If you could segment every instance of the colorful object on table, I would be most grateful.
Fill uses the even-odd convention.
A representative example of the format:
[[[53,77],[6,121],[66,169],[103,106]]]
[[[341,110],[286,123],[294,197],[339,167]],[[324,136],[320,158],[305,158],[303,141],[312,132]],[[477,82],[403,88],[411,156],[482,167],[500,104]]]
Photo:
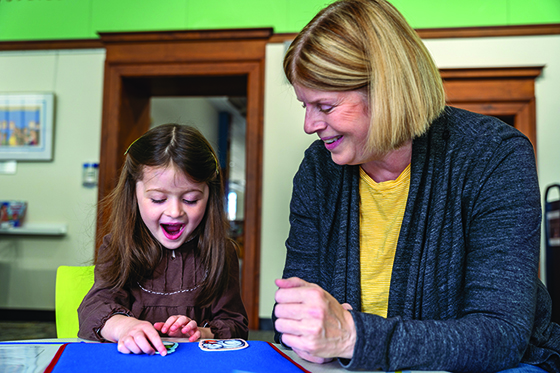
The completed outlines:
[[[199,348],[203,351],[231,351],[243,349],[248,347],[248,343],[242,339],[208,339],[199,341]]]
[[[176,342],[163,341],[163,343],[167,351],[167,353],[168,355],[174,352],[177,348],[179,344]],[[156,353],[156,354],[160,354],[157,350]]]

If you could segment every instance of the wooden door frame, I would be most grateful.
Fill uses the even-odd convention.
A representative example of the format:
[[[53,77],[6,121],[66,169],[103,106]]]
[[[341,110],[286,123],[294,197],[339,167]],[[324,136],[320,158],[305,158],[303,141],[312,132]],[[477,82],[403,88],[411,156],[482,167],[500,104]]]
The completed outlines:
[[[440,73],[443,79],[446,95],[447,103],[452,106],[487,115],[496,116],[513,116],[515,127],[527,136],[532,143],[535,150],[537,145],[536,130],[537,132],[535,93],[535,81],[541,74],[544,66],[528,66],[524,67],[465,68],[456,68],[440,69]]]
[[[169,85],[176,79],[233,79],[240,77],[246,80],[245,93],[247,97],[245,222],[244,227],[244,256],[241,272],[241,292],[248,315],[250,329],[258,329],[259,303],[262,161],[265,51],[266,45],[272,34],[272,28],[263,29],[120,33],[100,33],[101,41],[106,49],[99,177],[99,202],[115,187],[124,159],[124,153],[129,144],[150,128],[149,101],[155,90],[162,90],[151,83],[166,80]],[[195,95],[200,89],[229,90],[228,84],[217,84],[212,87],[186,87],[182,85],[169,88],[177,95],[184,89]],[[107,219],[107,211],[102,211],[98,208],[97,232],[100,232]],[[98,235],[96,248],[100,245],[102,238]]]

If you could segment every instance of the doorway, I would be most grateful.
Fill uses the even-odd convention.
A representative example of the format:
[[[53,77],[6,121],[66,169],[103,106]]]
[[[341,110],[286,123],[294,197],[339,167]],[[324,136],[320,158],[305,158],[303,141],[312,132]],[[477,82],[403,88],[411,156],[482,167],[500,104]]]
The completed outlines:
[[[540,76],[544,66],[529,66],[525,67],[477,68],[456,68],[440,69],[446,94],[447,104],[453,106],[478,113],[497,117],[506,123],[516,128],[528,137],[533,145],[536,155],[536,121],[535,80]]]
[[[258,330],[258,322],[260,255],[260,217],[262,174],[262,146],[264,91],[264,64],[266,43],[272,34],[272,29],[263,29],[120,33],[100,33],[100,38],[106,49],[99,183],[99,200],[105,197],[115,186],[124,158],[124,153],[129,144],[149,129],[151,123],[150,102],[153,97],[246,97],[245,169],[245,188],[243,218],[243,266],[241,270],[241,293],[248,314],[250,330]],[[106,221],[107,211],[98,211],[97,231]],[[98,237],[97,247],[101,244]]]
[[[150,106],[151,128],[167,123],[174,123],[190,125],[198,129],[210,143],[216,152],[225,183],[225,198],[226,214],[229,225],[229,235],[237,243],[240,262],[240,268],[243,268],[244,252],[244,221],[245,179],[246,169],[245,165],[246,147],[246,97],[242,96],[205,96],[203,97],[151,97]]]

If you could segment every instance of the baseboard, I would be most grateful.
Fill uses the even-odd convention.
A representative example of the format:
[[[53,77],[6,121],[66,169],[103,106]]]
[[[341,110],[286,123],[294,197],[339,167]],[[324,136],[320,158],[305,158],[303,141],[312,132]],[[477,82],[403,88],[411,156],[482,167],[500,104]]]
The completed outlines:
[[[271,318],[259,318],[259,330],[268,331],[272,331],[274,330],[272,320]]]
[[[0,321],[32,321],[51,322],[55,322],[55,311],[45,310],[32,310],[26,309],[22,310],[18,309],[0,309]]]

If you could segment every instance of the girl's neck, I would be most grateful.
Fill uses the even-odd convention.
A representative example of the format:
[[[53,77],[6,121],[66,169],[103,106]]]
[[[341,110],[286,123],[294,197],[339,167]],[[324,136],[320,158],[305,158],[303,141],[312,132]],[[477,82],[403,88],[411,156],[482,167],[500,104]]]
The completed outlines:
[[[390,152],[378,159],[362,164],[361,167],[375,182],[379,183],[391,180],[396,180],[411,162],[412,148],[412,140],[410,140],[399,148]]]

